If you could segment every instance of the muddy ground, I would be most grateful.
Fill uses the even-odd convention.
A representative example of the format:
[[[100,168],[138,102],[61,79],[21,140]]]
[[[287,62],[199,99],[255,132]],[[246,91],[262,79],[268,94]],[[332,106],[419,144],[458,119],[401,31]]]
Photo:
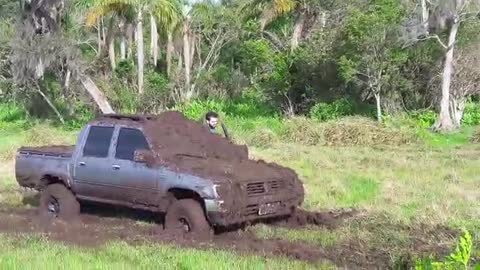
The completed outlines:
[[[61,222],[51,223],[39,218],[35,209],[6,209],[0,210],[0,233],[5,233],[10,235],[27,234],[42,234],[50,240],[57,241],[67,244],[93,248],[101,246],[111,241],[124,241],[133,245],[153,243],[168,244],[184,247],[221,249],[234,251],[240,254],[270,257],[281,256],[313,263],[328,260],[341,267],[346,267],[350,269],[387,269],[392,267],[392,256],[383,249],[367,249],[364,244],[358,241],[345,242],[327,249],[304,242],[295,242],[279,239],[261,240],[248,230],[230,230],[218,232],[207,239],[202,239],[187,237],[163,229],[162,218],[149,212],[135,211],[119,208],[114,211],[110,208],[96,205],[87,205],[82,208],[82,214],[77,221],[70,223]],[[269,222],[271,226],[283,226],[295,228],[313,224],[331,229],[341,226],[348,219],[356,218],[357,211],[350,211],[320,212],[315,213],[307,212],[301,212],[296,218],[288,222],[274,221]],[[442,247],[426,246],[419,240],[418,246],[423,252],[437,254],[445,254],[448,250]],[[422,232],[418,232],[418,240],[422,238]],[[455,234],[455,232],[444,231],[448,234]],[[406,260],[406,264],[411,263]]]

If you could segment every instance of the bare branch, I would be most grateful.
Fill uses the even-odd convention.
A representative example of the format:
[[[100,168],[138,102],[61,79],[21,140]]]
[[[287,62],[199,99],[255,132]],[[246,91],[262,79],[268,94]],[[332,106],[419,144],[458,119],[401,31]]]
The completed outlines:
[[[422,38],[418,38],[414,41],[422,41],[432,39],[436,39],[441,46],[445,49],[446,49],[450,48],[442,41],[438,35],[434,34]],[[414,42],[409,42],[409,43],[403,46],[403,48],[406,48],[416,43]]]

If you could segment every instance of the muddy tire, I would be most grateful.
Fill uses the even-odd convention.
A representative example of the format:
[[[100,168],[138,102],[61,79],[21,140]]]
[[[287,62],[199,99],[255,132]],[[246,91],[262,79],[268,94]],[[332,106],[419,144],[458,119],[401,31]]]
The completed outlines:
[[[78,217],[80,212],[80,205],[79,203],[71,191],[62,184],[52,184],[47,186],[45,190],[41,193],[39,208],[39,213],[42,218],[55,219],[61,219],[66,221],[70,221]]]
[[[200,204],[196,200],[192,199],[182,199],[176,201],[168,208],[167,213],[165,219],[165,227],[166,229],[178,231],[189,234],[208,235],[211,233],[211,227],[208,222],[205,215],[204,211]]]

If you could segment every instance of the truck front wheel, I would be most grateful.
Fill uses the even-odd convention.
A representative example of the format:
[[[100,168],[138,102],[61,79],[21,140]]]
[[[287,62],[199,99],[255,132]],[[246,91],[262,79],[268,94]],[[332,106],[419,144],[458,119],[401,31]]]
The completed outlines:
[[[41,216],[53,219],[59,218],[65,220],[70,220],[78,216],[80,212],[80,205],[79,203],[71,191],[61,184],[49,184],[46,188],[42,193],[40,199],[39,211]]]
[[[192,233],[202,235],[209,235],[211,231],[211,228],[207,220],[203,209],[198,202],[193,199],[183,199],[175,201],[168,209],[165,219],[165,225],[166,229],[170,229],[180,231],[184,233]]]

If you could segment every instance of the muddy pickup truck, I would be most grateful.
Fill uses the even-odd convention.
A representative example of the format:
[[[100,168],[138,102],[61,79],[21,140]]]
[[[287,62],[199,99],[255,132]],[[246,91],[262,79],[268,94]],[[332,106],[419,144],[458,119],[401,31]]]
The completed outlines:
[[[80,203],[88,201],[165,213],[165,227],[180,230],[187,233],[212,231],[214,227],[222,227],[275,217],[288,217],[303,202],[303,187],[300,181],[283,179],[268,179],[238,182],[200,176],[180,171],[170,166],[149,166],[147,160],[154,155],[161,157],[162,153],[154,144],[155,140],[154,135],[144,128],[149,118],[114,115],[108,115],[99,120],[95,120],[89,123],[81,130],[75,146],[21,147],[16,153],[16,179],[20,186],[35,189],[41,192],[39,208],[39,213],[52,219],[72,219],[80,214]]]

